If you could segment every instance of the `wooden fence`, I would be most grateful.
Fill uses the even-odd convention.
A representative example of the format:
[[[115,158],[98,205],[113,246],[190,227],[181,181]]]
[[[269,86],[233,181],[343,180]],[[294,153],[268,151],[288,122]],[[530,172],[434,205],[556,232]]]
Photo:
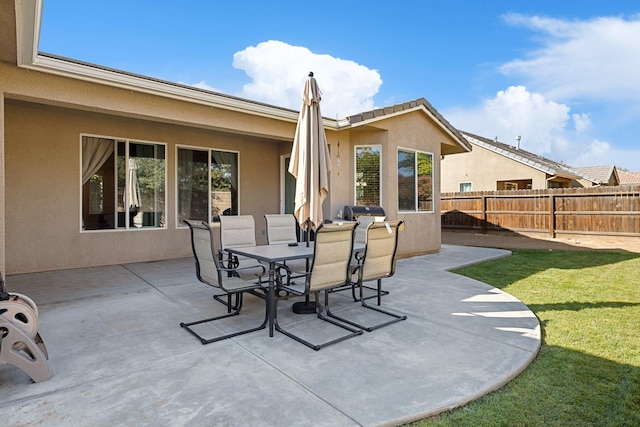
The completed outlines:
[[[495,230],[509,230],[519,232],[545,232],[554,238],[559,234],[583,234],[625,236],[640,236],[640,185],[632,186],[577,188],[538,190],[495,191],[460,193],[441,193],[441,206],[442,228],[480,229],[484,232]]]

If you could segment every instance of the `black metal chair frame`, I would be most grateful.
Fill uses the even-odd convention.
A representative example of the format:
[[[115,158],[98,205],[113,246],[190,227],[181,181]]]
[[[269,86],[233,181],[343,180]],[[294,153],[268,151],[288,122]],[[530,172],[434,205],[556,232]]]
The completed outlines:
[[[265,316],[263,322],[258,326],[212,338],[205,338],[192,329],[193,326],[239,315],[243,304],[243,293],[248,292],[260,293],[262,298],[266,300],[266,290],[262,284],[260,275],[257,282],[246,281],[238,277],[237,271],[242,269],[227,268],[223,266],[222,253],[218,248],[216,250],[211,228],[206,222],[198,223],[187,220],[183,222],[190,227],[191,243],[195,261],[196,275],[199,281],[213,287],[221,289],[224,293],[213,296],[227,306],[227,313],[225,314],[191,322],[181,322],[180,326],[196,337],[204,345],[264,329],[268,322],[268,308],[265,302]],[[208,261],[215,263],[217,281],[213,282],[202,276],[202,272],[204,260],[200,258],[196,244],[195,230],[202,230],[208,233],[212,259]],[[234,281],[234,287],[225,287],[225,281]],[[222,295],[227,295],[227,302],[221,299]],[[232,304],[232,296],[236,299]],[[263,266],[263,275],[265,270]]]
[[[366,303],[367,298],[364,297],[363,284],[364,280],[363,275],[365,271],[367,252],[370,248],[369,238],[364,252],[357,256],[358,265],[351,271],[358,276],[357,282],[350,282],[355,290],[356,285],[359,289],[359,300],[362,306],[391,317],[393,319],[374,325],[368,326],[360,324],[335,314],[330,311],[327,304],[327,315],[340,321],[362,329],[369,332],[407,319],[407,315],[398,314],[379,307],[381,299],[382,291],[381,286],[383,278],[390,277],[395,274],[396,264],[396,257],[398,238],[398,229],[404,221],[387,221],[380,223],[373,223],[368,225],[367,230],[367,238],[372,229],[387,227],[386,222],[393,230],[394,236],[393,253],[391,259],[391,264],[388,273],[381,276],[368,278],[367,281],[377,280],[377,296],[378,306],[370,305]]]
[[[291,285],[284,283],[279,283],[279,289],[294,295],[303,296],[308,296],[312,291],[315,296],[315,302],[316,314],[318,318],[348,331],[348,333],[337,338],[323,343],[317,344],[312,343],[282,328],[277,321],[277,298],[276,301],[275,316],[274,323],[276,330],[316,351],[328,346],[362,334],[362,329],[356,329],[335,320],[322,314],[323,310],[319,293],[324,292],[325,309],[328,313],[328,305],[329,301],[328,296],[330,289],[343,285],[349,282],[350,278],[350,273],[349,262],[353,248],[353,243],[354,231],[356,224],[344,224],[340,225],[330,224],[328,225],[321,225],[316,231],[316,237],[314,253],[309,271],[305,275],[304,289],[298,289]],[[349,252],[345,252],[345,262],[344,281],[318,290],[312,290],[311,285],[314,274],[314,267],[317,267],[317,256],[319,251],[326,250],[323,246],[323,234],[348,230],[350,229],[351,233]]]

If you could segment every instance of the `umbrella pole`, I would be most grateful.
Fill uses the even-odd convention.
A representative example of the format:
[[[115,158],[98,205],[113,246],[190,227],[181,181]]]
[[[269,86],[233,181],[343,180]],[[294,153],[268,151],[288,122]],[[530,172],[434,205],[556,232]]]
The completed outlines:
[[[293,304],[292,309],[294,313],[299,314],[309,314],[316,313],[316,301],[310,301],[310,299],[308,292],[305,296],[305,302],[297,302]],[[307,226],[305,232],[306,247],[309,247],[310,243],[310,228],[311,224],[308,218],[306,221]],[[307,266],[306,270],[309,271],[309,261],[307,258]]]

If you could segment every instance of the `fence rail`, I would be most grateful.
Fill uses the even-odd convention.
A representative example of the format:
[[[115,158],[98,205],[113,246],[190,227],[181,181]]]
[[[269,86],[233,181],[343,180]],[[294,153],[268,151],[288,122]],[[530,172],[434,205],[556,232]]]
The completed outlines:
[[[441,206],[442,228],[480,229],[485,232],[495,230],[508,230],[520,232],[545,232],[554,238],[559,234],[584,234],[626,236],[640,236],[640,185],[629,186],[530,190],[496,191],[461,193],[441,193]]]

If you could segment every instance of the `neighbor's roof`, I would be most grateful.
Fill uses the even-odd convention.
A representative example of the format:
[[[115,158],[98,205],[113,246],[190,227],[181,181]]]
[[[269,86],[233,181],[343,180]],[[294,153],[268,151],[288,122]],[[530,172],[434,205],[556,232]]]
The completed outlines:
[[[619,182],[619,177],[616,170],[615,166],[611,165],[606,166],[600,166],[578,167],[573,168],[585,177],[589,177],[592,179],[586,178],[588,179],[597,184],[608,184],[612,176],[612,175],[616,178],[616,182]]]
[[[640,171],[634,172],[625,171],[621,170],[617,170],[618,175],[619,179],[619,184],[622,185],[636,184],[640,184]]]
[[[556,162],[538,155],[516,147],[483,137],[462,131],[462,135],[471,143],[526,165],[550,175],[556,175],[571,179],[584,178],[594,182],[594,178],[588,177],[583,175],[574,168],[564,164]]]

